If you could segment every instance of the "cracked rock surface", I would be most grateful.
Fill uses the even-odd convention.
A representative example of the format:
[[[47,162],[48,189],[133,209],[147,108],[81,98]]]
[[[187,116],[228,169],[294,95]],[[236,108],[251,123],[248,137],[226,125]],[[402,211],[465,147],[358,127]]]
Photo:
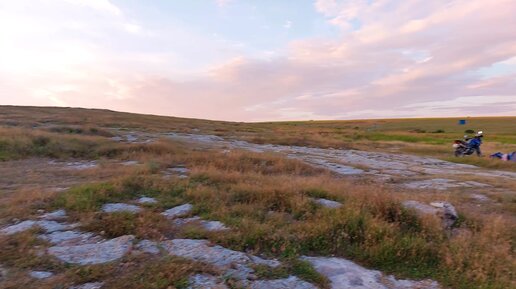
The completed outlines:
[[[181,217],[186,215],[190,213],[193,207],[191,204],[182,204],[184,205],[177,206],[173,208],[169,209],[162,213],[162,215],[166,216],[168,218],[172,219],[177,217]]]
[[[141,211],[141,208],[135,205],[128,204],[122,203],[107,203],[109,204],[104,204],[102,207],[102,211],[107,213],[122,212],[137,213]]]
[[[357,264],[345,259],[332,257],[302,257],[302,259],[310,262],[319,273],[327,277],[331,282],[331,289],[441,289],[437,282],[429,280],[418,281],[404,280],[398,280],[391,276],[387,276],[379,271],[367,269]]]
[[[52,255],[66,263],[85,265],[98,264],[110,262],[121,258],[132,249],[132,243],[135,237],[131,235],[127,235],[98,243],[92,244],[75,245],[67,246],[53,246],[48,249],[48,254]]]

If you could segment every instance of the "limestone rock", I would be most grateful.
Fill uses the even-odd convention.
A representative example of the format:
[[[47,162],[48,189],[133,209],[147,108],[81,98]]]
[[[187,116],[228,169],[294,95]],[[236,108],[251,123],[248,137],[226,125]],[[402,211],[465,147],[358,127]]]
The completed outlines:
[[[27,220],[17,224],[9,226],[0,230],[0,233],[7,235],[10,235],[21,232],[31,229],[35,227],[39,227],[47,232],[52,232],[65,230],[72,229],[78,225],[72,224],[64,224],[53,221],[41,220],[39,221]]]
[[[42,239],[51,243],[55,245],[67,246],[68,245],[77,245],[81,244],[94,243],[102,241],[102,238],[91,233],[87,233],[76,231],[58,231],[47,234],[43,234],[38,237]]]
[[[44,214],[45,215],[40,216],[40,219],[52,221],[61,220],[65,219],[67,217],[66,212],[64,209],[60,209],[53,212]]]
[[[104,284],[103,282],[94,282],[90,283],[86,283],[84,284],[71,287],[68,289],[101,289]]]
[[[314,199],[315,202],[325,207],[330,208],[338,208],[342,206],[342,204],[338,202],[322,198],[317,198],[319,199]]]
[[[106,241],[94,244],[88,244],[69,246],[53,246],[48,249],[48,253],[54,256],[62,261],[67,263],[85,265],[105,263],[116,260],[122,257],[132,249],[132,242],[135,236],[127,235]]]
[[[104,204],[102,207],[102,211],[107,213],[122,212],[137,213],[141,211],[141,208],[135,205],[128,204],[122,203],[107,203],[109,204]]]
[[[198,274],[191,276],[189,279],[189,285],[188,289],[228,289],[230,288],[226,286],[223,281],[219,280],[217,277],[205,274]]]
[[[228,249],[217,245],[212,246],[209,241],[205,240],[178,239],[161,242],[162,247],[171,255],[172,255],[209,264],[224,272],[228,276],[241,280],[245,280],[251,277],[254,270],[249,266],[255,264],[272,265],[274,266],[280,263],[274,260],[265,260],[259,257],[245,254],[245,253]]]
[[[137,200],[137,202],[141,204],[153,204],[157,203],[157,200],[155,198],[147,197],[142,197]]]
[[[317,287],[312,284],[302,280],[295,276],[291,276],[283,279],[269,280],[260,280],[252,282],[249,287],[251,289],[282,289],[286,288],[293,289],[317,289]]]
[[[46,279],[52,277],[54,274],[50,272],[44,271],[32,271],[28,274],[33,278],[38,279]]]
[[[439,289],[440,287],[435,281],[427,280],[420,281],[402,280],[398,280],[391,276],[385,276],[379,271],[367,269],[346,259],[331,257],[302,257],[302,259],[310,262],[319,273],[327,277],[331,282],[331,289],[390,289],[394,288],[399,289]]]
[[[447,202],[433,202],[429,205],[416,201],[410,200],[403,202],[403,206],[410,209],[414,209],[418,213],[424,215],[438,215],[442,220],[444,228],[450,228],[455,222],[458,218],[458,215],[453,205]]]
[[[17,224],[9,226],[0,230],[0,233],[7,235],[10,235],[28,230],[34,227],[37,223],[36,221],[28,220]]]
[[[173,208],[169,209],[162,213],[162,215],[166,216],[166,217],[171,219],[184,216],[190,213],[193,207],[191,204],[182,204],[184,205],[177,206]]]

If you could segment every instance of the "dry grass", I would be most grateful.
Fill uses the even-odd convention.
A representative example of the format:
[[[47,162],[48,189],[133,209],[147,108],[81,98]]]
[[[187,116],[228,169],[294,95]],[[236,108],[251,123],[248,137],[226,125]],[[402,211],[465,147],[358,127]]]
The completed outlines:
[[[259,270],[263,277],[294,274],[325,287],[328,282],[307,265],[295,262],[300,255],[334,255],[349,258],[361,264],[408,278],[432,278],[447,286],[458,289],[504,289],[514,287],[515,258],[514,249],[514,223],[503,214],[511,214],[511,197],[503,202],[502,213],[476,215],[475,211],[463,210],[455,235],[443,230],[438,219],[433,217],[422,218],[401,206],[401,201],[408,199],[430,201],[436,199],[459,200],[452,192],[432,192],[420,195],[362,180],[336,178],[325,170],[314,168],[304,163],[273,154],[258,154],[240,151],[226,153],[198,149],[163,140],[150,144],[120,144],[106,139],[108,127],[154,131],[172,130],[190,132],[197,128],[206,133],[214,133],[260,142],[328,147],[365,147],[376,150],[397,150],[418,153],[434,148],[438,157],[447,152],[448,139],[461,131],[444,125],[452,120],[412,120],[410,124],[403,120],[338,122],[302,122],[247,124],[203,121],[127,114],[95,110],[1,107],[0,122],[12,126],[0,129],[0,154],[7,166],[31,157],[75,158],[99,160],[100,167],[72,176],[80,185],[56,177],[55,181],[74,185],[71,189],[57,193],[46,193],[35,187],[17,187],[10,192],[2,194],[2,222],[13,217],[29,218],[39,209],[66,208],[70,215],[70,221],[81,221],[83,229],[101,233],[108,237],[130,234],[154,240],[181,237],[207,238],[226,247],[281,258],[286,265],[279,271]],[[35,238],[35,231],[1,238],[0,263],[13,268],[13,272],[7,284],[12,288],[52,288],[58,284],[68,285],[91,281],[104,280],[108,289],[132,286],[132,288],[183,288],[187,276],[195,272],[208,272],[213,269],[182,260],[166,258],[128,257],[120,262],[101,266],[66,267],[36,256],[34,246],[46,247]],[[179,230],[158,214],[163,210],[187,202],[194,204],[194,213],[206,219],[219,220],[231,227],[232,231],[221,233],[208,233],[194,226]],[[129,202],[142,195],[154,197],[160,202],[135,215],[97,213],[102,204],[110,202]],[[39,286],[25,276],[27,269],[46,269],[56,272],[57,276]],[[182,164],[192,170],[188,179],[164,179],[161,170]],[[497,130],[504,134],[513,128],[505,119],[478,119],[478,125],[495,131],[497,123],[507,122]],[[342,208],[332,210],[319,206],[311,200],[316,196],[343,202]],[[514,129],[505,137],[492,137],[508,150],[514,145]],[[138,160],[144,165],[128,168],[116,163],[122,160]],[[494,161],[479,165],[495,167]],[[45,131],[31,129],[34,124]],[[442,128],[446,133],[431,133]],[[41,187],[48,187],[42,180]]]
[[[426,200],[432,200],[430,196],[412,196],[399,193],[378,185],[360,184],[348,180],[336,179],[324,171],[312,168],[294,160],[282,159],[277,156],[238,152],[226,154],[208,151],[190,153],[180,156],[169,155],[155,160],[160,166],[180,162],[193,169],[189,180],[165,180],[149,171],[139,171],[136,175],[98,187],[96,193],[87,192],[88,200],[74,199],[65,202],[64,207],[77,211],[88,229],[106,234],[113,237],[129,233],[157,240],[167,237],[185,237],[208,238],[217,243],[230,248],[283,258],[287,262],[300,255],[335,255],[350,258],[362,264],[401,276],[415,278],[433,278],[454,288],[507,288],[512,285],[511,267],[515,260],[511,248],[513,226],[491,218],[478,219],[465,212],[459,228],[464,233],[451,237],[441,229],[438,219],[431,217],[422,219],[401,207],[400,201],[406,198]],[[210,233],[194,228],[175,230],[156,215],[162,207],[150,207],[143,213],[136,215],[109,215],[92,213],[102,203],[110,201],[128,201],[136,196],[135,192],[143,192],[169,204],[165,208],[188,202],[194,204],[194,213],[207,219],[220,220],[233,228],[229,233]],[[329,210],[313,203],[309,197],[324,197],[342,202],[344,206],[337,210]],[[66,192],[57,200],[89,191],[90,186]],[[96,204],[83,207],[72,205],[77,203]],[[114,224],[119,226],[115,229],[106,229]]]
[[[380,151],[399,151],[413,153],[445,159],[452,155],[451,145],[454,139],[462,138],[466,130],[482,130],[486,133],[484,151],[488,155],[499,151],[506,152],[516,151],[516,117],[488,117],[468,118],[468,124],[464,126],[457,124],[457,118],[366,120],[247,123],[212,121],[125,113],[103,110],[66,108],[0,106],[0,125],[25,128],[37,127],[47,131],[55,131],[74,136],[108,136],[112,133],[109,129],[135,130],[151,132],[182,132],[212,134],[229,137],[234,137],[252,142],[320,147],[347,148]],[[474,161],[469,158],[453,159],[458,162],[473,162],[477,165],[493,168],[516,170],[516,164],[499,164],[502,162]],[[0,152],[2,147],[0,139]]]

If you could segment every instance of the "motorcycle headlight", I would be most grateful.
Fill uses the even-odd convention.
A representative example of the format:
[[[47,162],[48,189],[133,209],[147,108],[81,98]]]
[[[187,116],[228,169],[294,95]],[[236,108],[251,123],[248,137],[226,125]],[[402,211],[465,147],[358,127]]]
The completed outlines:
[[[459,144],[453,144],[452,147],[454,148],[458,148],[459,146]]]

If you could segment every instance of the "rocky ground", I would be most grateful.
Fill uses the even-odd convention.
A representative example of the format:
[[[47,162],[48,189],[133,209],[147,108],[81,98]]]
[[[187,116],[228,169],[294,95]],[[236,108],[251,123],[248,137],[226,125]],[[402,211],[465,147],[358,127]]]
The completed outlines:
[[[254,266],[259,265],[274,268],[281,265],[280,261],[233,250],[216,245],[207,240],[189,239],[171,239],[158,241],[138,240],[131,234],[110,239],[98,234],[78,229],[81,224],[67,222],[67,212],[61,209],[53,212],[43,212],[33,219],[19,220],[6,224],[0,230],[0,234],[8,235],[39,228],[39,238],[48,242],[52,245],[38,254],[53,256],[65,264],[84,265],[109,263],[131,254],[165,255],[176,256],[210,265],[220,274],[216,275],[198,274],[189,277],[189,288],[229,288],[225,282],[229,278],[237,280],[239,285],[245,288],[317,288],[317,286],[293,276],[277,279],[260,279],[256,276]],[[415,190],[432,190],[467,189],[473,199],[482,202],[490,202],[487,192],[504,189],[492,184],[463,178],[502,179],[507,182],[516,181],[516,173],[481,169],[473,166],[447,162],[435,159],[415,156],[373,152],[255,144],[237,140],[228,140],[215,136],[172,133],[156,135],[138,132],[118,133],[114,141],[136,143],[149,143],[159,137],[164,137],[196,144],[201,147],[218,148],[225,151],[242,149],[260,153],[265,152],[279,153],[329,170],[340,176],[371,179],[378,182]],[[321,274],[327,277],[333,289],[436,289],[441,287],[437,282],[430,280],[400,280],[390,275],[363,267],[346,259],[326,256],[302,256],[302,260],[308,261]],[[47,185],[42,179],[33,181],[44,183],[49,190],[60,190],[87,180],[87,175],[80,175],[80,171],[95,170],[100,164],[92,161],[59,162],[51,160],[27,160],[10,163],[15,166],[25,167],[32,162],[31,174],[41,177],[59,175],[60,180]],[[194,223],[207,231],[220,231],[231,230],[230,226],[215,220],[208,220],[192,214],[192,204],[183,204],[161,212],[173,226],[179,227]],[[450,227],[458,217],[454,205],[442,200],[433,200],[428,202],[406,201],[404,205],[421,213],[441,216],[444,227]],[[105,213],[137,213],[145,209],[143,205],[157,203],[154,198],[143,195],[129,203],[109,203],[102,206],[101,211]],[[189,175],[189,168],[178,166],[163,170],[163,176],[185,178]],[[15,190],[18,183],[16,174],[0,182],[2,190]],[[52,271],[28,271],[31,278],[43,280],[54,276]],[[341,203],[321,198],[313,198],[314,202],[331,209],[340,207]],[[102,288],[102,282],[77,284],[69,288]],[[138,165],[138,161],[126,161],[115,165],[131,166]],[[5,167],[0,167],[3,176],[16,171]],[[9,273],[9,268],[1,267],[0,278]]]

